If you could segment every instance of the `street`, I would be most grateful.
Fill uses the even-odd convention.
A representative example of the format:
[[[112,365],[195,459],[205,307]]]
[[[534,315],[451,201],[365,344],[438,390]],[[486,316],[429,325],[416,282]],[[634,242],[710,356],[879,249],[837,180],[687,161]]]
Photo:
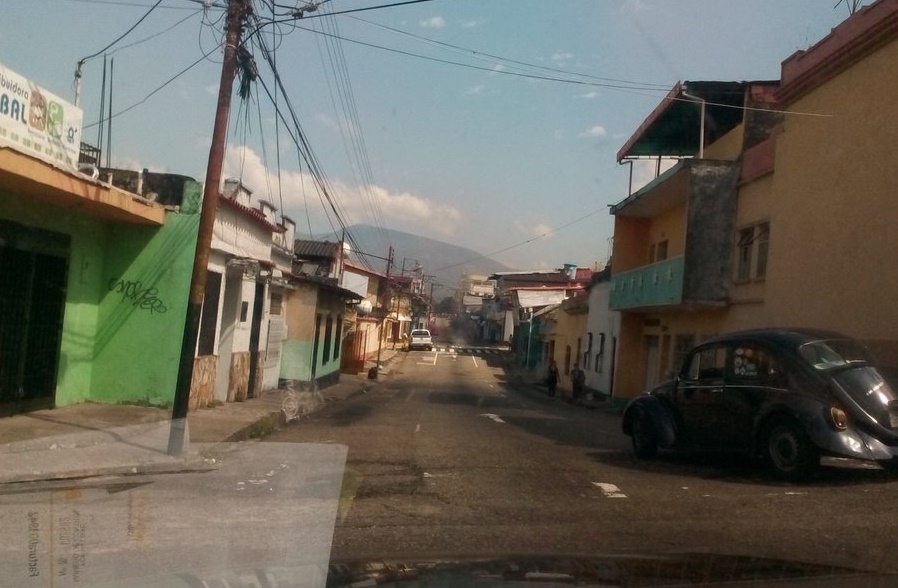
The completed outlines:
[[[649,463],[633,458],[628,438],[621,433],[619,415],[603,409],[591,410],[551,401],[533,387],[509,384],[506,366],[510,358],[504,350],[441,343],[433,352],[413,351],[396,360],[392,374],[366,394],[332,405],[269,436],[266,442],[320,442],[347,445],[348,454],[332,549],[332,561],[364,558],[530,554],[565,555],[684,553],[740,554],[885,571],[898,570],[898,549],[894,537],[898,528],[898,481],[892,473],[857,470],[826,470],[810,484],[792,485],[773,481],[759,464],[735,455],[664,455]]]

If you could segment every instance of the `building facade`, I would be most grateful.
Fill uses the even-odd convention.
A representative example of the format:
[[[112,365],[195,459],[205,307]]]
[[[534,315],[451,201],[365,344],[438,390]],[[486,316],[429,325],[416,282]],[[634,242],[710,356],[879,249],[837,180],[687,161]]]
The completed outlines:
[[[615,217],[611,309],[621,311],[621,328],[614,385],[615,397],[625,401],[671,374],[688,348],[712,335],[745,328],[778,326],[828,328],[859,339],[869,345],[887,374],[898,374],[898,328],[890,298],[898,273],[889,261],[898,253],[898,242],[889,229],[898,219],[890,200],[898,181],[898,168],[891,164],[890,144],[898,132],[895,103],[890,99],[898,78],[882,74],[898,64],[898,1],[880,0],[858,11],[815,45],[784,60],[779,81],[726,83],[704,82],[679,84],[619,152],[618,158],[682,155],[678,164],[611,209]]]

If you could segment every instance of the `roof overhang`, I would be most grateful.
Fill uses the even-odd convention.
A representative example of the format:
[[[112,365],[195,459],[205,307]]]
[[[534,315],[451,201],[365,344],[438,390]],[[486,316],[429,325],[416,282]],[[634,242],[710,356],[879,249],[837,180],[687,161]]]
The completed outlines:
[[[40,160],[6,147],[0,147],[0,191],[35,199],[63,209],[83,211],[91,216],[110,221],[156,226],[164,224],[165,208],[114,186],[90,178],[84,175],[66,171]]]
[[[645,157],[687,157],[696,155],[700,148],[702,103],[705,103],[705,146],[712,143],[738,125],[743,119],[743,111],[747,98],[746,92],[753,86],[775,86],[777,82],[753,82],[687,81],[677,83],[668,93],[617,153],[617,161]]]

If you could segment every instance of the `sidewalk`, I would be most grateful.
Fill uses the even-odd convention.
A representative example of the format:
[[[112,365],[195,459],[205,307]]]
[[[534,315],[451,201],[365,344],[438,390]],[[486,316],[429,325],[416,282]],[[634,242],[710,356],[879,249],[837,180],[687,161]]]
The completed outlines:
[[[287,422],[284,410],[285,390],[265,390],[259,397],[190,412],[186,420],[187,440],[181,456],[168,456],[168,442],[172,425],[170,409],[141,406],[86,403],[22,414],[0,419],[0,483],[71,479],[94,476],[168,472],[202,468],[209,457],[208,444],[239,441],[264,437]],[[376,364],[370,360],[361,374],[341,374],[339,383],[308,396],[311,401],[303,403],[303,414],[307,415],[330,403],[345,400],[367,391],[389,376],[390,366],[402,351],[390,349],[382,351],[379,380],[368,380],[367,371]],[[191,444],[203,446],[198,452]]]
[[[510,361],[508,367],[508,383],[530,390],[544,400],[548,398],[546,385],[542,380],[541,376],[532,370],[528,370]],[[597,394],[591,399],[584,399],[581,404],[574,404],[570,390],[560,386],[556,390],[556,397],[558,401],[567,403],[574,407],[597,410],[613,414],[622,414],[623,406],[615,405],[607,395]]]

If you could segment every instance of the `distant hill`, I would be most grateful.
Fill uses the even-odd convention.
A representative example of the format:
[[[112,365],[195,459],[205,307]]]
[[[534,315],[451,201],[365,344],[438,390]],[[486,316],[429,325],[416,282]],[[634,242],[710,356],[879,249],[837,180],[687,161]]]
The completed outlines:
[[[401,274],[404,260],[406,272],[414,269],[416,261],[421,263],[425,275],[434,275],[438,283],[451,288],[455,288],[461,275],[466,273],[488,275],[495,272],[512,271],[510,268],[473,250],[433,239],[399,231],[384,229],[386,239],[394,248],[394,273]],[[388,253],[383,242],[381,230],[373,226],[361,224],[352,226],[348,229],[363,252],[386,258]],[[382,273],[386,266],[386,261],[372,257],[367,257],[369,264]],[[440,299],[453,293],[438,289],[434,291],[434,299]],[[334,239],[333,234],[314,236],[315,239]]]

